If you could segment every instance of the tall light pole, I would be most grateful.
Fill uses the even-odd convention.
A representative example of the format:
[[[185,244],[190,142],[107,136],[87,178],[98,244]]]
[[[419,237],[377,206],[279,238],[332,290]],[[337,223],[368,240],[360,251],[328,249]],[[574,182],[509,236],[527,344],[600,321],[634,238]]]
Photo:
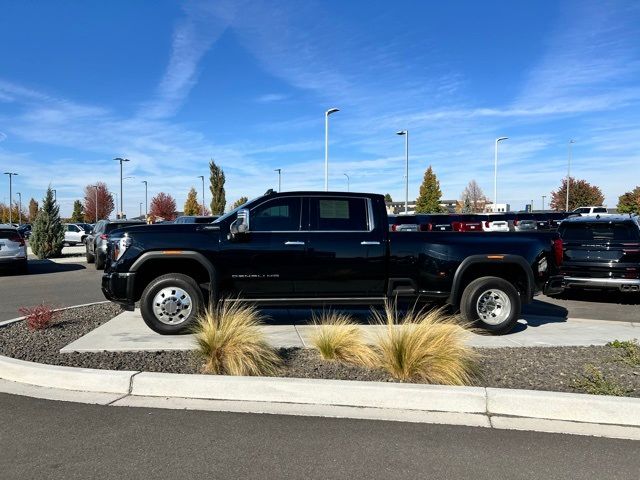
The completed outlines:
[[[145,184],[145,217],[149,216],[148,215],[148,199],[147,201],[148,195],[147,197],[148,189],[148,183],[149,182],[145,181],[140,182]]]
[[[497,176],[498,154],[498,146],[499,142],[503,141],[508,139],[508,137],[500,137],[495,140],[495,144],[494,167],[494,200],[493,198],[494,204],[493,211],[495,212],[496,207],[498,202],[497,201]]]
[[[123,162],[128,162],[131,160],[124,158],[117,157],[113,159],[115,160],[113,161],[119,161],[120,165],[120,213],[119,217],[122,218],[123,214],[123,165],[122,167]]]
[[[93,188],[95,188],[95,221],[97,224],[98,220],[98,185],[92,185]]]
[[[5,172],[3,173],[9,176],[10,195],[9,198],[9,222],[11,225],[12,221],[12,177],[18,175],[18,173],[12,172]]]
[[[276,168],[278,169],[274,169],[274,171],[278,172],[278,192],[281,192],[281,173],[282,169],[280,168]]]
[[[344,173],[343,174],[347,179],[347,192],[351,191],[350,190],[350,178],[348,174]]]
[[[409,185],[409,134],[408,130],[397,131],[396,134],[405,137],[405,214],[408,214],[408,201],[409,193],[408,195]]]
[[[568,145],[568,168],[566,186],[566,200],[565,211],[568,212],[569,210],[569,200],[570,180],[570,176],[572,157],[572,145],[576,142],[572,139],[570,139]]]
[[[206,215],[205,214],[205,194],[204,177],[205,176],[201,175],[197,177],[202,180],[202,207],[201,212],[202,210],[202,216]]]
[[[19,197],[19,225],[21,225],[21,192],[17,192],[17,194]]]
[[[542,212],[544,212],[545,208],[545,203],[546,195],[542,195]]]
[[[325,173],[325,179],[324,181],[325,191],[328,191],[328,159],[329,137],[329,115],[339,111],[339,108],[329,108],[325,113]]]
[[[142,217],[142,206],[143,202],[139,202],[139,216]]]

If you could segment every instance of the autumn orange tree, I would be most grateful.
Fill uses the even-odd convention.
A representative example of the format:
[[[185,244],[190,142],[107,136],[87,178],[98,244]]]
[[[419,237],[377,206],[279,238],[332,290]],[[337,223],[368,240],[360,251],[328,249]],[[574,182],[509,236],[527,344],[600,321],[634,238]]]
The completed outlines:
[[[587,182],[586,180],[580,179],[577,180],[570,176],[569,193],[569,201],[568,210],[570,211],[583,206],[598,206],[603,204],[604,200],[604,196],[600,188]],[[567,184],[566,179],[563,179],[560,187],[558,190],[551,192],[551,201],[550,205],[553,210],[558,211],[564,211],[566,203]]]
[[[83,202],[84,218],[86,222],[93,223],[103,219],[108,219],[110,214],[114,211],[115,207],[114,199],[105,182],[98,181],[93,185],[87,185],[84,189],[84,197]],[[97,219],[96,216],[96,185],[97,187]]]
[[[176,218],[176,203],[174,198],[171,195],[161,192],[151,199],[150,206],[150,215],[156,219],[173,220]]]

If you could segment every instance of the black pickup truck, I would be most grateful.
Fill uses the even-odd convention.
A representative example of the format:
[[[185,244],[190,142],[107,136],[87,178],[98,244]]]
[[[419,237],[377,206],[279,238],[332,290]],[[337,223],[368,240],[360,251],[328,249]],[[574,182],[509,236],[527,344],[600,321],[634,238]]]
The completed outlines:
[[[371,305],[389,299],[412,303],[440,299],[459,309],[463,317],[494,333],[507,333],[517,321],[522,303],[530,302],[536,292],[559,293],[563,280],[557,273],[562,257],[562,242],[556,233],[484,233],[480,235],[462,235],[456,232],[389,232],[384,197],[376,194],[325,192],[266,193],[208,224],[156,225],[129,227],[111,232],[108,250],[108,261],[101,285],[106,298],[132,309],[139,300],[143,319],[151,329],[163,334],[182,333],[193,324],[196,313],[209,302],[242,300],[263,305]]]

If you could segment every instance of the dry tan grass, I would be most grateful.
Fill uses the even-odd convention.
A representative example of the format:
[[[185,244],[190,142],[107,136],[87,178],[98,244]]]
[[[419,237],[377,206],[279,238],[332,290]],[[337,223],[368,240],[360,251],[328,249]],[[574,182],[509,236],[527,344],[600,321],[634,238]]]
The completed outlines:
[[[314,316],[313,321],[315,328],[311,338],[311,343],[319,352],[322,358],[326,360],[337,361],[371,367],[375,365],[375,356],[370,346],[364,340],[361,330],[349,315],[333,312],[323,312],[319,317]]]
[[[464,342],[468,338],[469,330],[458,322],[456,318],[448,315],[441,309],[426,311],[412,309],[401,316],[395,306],[386,302],[384,313],[374,310],[373,315],[378,324],[387,325],[383,333],[379,334],[378,341],[375,347],[379,360],[379,364],[394,377],[403,381],[418,381],[430,383],[452,385],[471,385],[474,376],[476,352]]]
[[[204,362],[202,369],[203,373],[234,375],[274,375],[278,372],[281,360],[277,353],[268,343],[260,327],[263,323],[263,317],[255,307],[237,302],[232,303],[222,302],[215,307],[211,307],[200,315],[194,331],[197,345],[197,352],[202,358]]]

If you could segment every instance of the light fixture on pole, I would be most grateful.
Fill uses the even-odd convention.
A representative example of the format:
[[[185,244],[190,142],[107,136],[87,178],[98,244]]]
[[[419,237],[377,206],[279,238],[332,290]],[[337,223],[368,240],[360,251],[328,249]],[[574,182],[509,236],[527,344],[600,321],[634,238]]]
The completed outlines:
[[[280,194],[281,190],[281,173],[282,169],[280,168],[276,168],[278,169],[274,169],[274,171],[278,172],[278,191]]]
[[[19,207],[18,211],[19,215],[19,225],[21,225],[21,192],[17,192],[17,194],[19,197]]]
[[[329,115],[339,111],[339,108],[329,108],[325,113],[325,173],[325,177],[324,181],[325,191],[328,191],[328,159],[329,137]]]
[[[115,161],[119,161],[120,165],[120,212],[118,217],[121,218],[123,217],[123,181],[123,165],[122,167],[123,162],[129,162],[130,160],[125,158],[117,157],[113,160]]]
[[[4,174],[9,176],[9,185],[10,189],[9,204],[9,222],[11,225],[12,221],[12,177],[18,175],[18,173],[12,172],[4,172]]]
[[[148,189],[148,183],[145,179],[145,181],[140,182],[145,184],[145,217],[149,216],[148,215],[148,195],[147,197]]]
[[[344,173],[343,174],[347,179],[347,192],[351,191],[350,190],[350,178],[348,174]]]
[[[569,202],[570,180],[570,176],[572,157],[572,145],[576,142],[572,139],[570,139],[568,145],[568,168],[566,186],[566,198],[565,211],[568,212],[569,210]]]
[[[196,178],[200,178],[202,182],[202,204],[201,213],[203,217],[205,214],[205,194],[204,177],[205,176],[201,175]]]
[[[494,168],[494,193],[493,206],[494,204],[493,211],[495,212],[496,207],[498,202],[497,199],[497,177],[498,155],[498,143],[508,139],[508,137],[500,137],[495,140]]]
[[[546,195],[542,195],[542,212],[544,212],[545,208],[545,203]]]
[[[91,187],[95,188],[95,221],[97,224],[98,220],[98,190],[99,186],[97,185],[92,185]]]
[[[408,214],[408,199],[409,193],[408,195],[409,186],[408,188],[409,182],[409,134],[408,130],[403,130],[396,132],[396,134],[405,137],[405,214]]]

